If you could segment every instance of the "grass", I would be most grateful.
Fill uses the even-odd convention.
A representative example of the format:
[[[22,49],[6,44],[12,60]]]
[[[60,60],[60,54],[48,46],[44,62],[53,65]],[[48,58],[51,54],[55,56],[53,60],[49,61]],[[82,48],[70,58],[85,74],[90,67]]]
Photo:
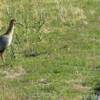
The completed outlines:
[[[100,67],[100,54],[99,52],[100,48],[99,43],[100,45],[100,34],[99,36],[100,30],[100,13],[99,0],[44,0],[38,1],[40,0],[28,0],[30,1],[20,0],[15,1],[13,0],[6,0],[0,3],[4,5],[2,5],[1,7],[2,11],[1,22],[1,35],[5,31],[6,27],[5,27],[9,20],[14,16],[17,20],[17,21],[23,24],[24,26],[16,25],[13,43],[12,44],[12,48],[8,48],[6,52],[5,57],[6,62],[2,66],[2,60],[0,66],[0,99],[3,100],[87,100],[91,95],[91,99],[96,100],[96,96],[93,94],[94,90],[93,89],[100,81],[100,75],[99,71]],[[35,56],[31,56],[35,53],[38,54]]]

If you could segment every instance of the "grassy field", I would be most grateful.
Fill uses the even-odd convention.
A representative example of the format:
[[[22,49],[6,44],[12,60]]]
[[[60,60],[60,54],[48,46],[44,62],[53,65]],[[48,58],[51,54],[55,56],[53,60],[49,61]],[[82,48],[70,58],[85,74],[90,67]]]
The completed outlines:
[[[8,23],[12,17],[14,18],[23,25],[16,25],[13,42],[11,48],[8,48],[5,54],[5,58],[6,62],[4,64],[0,60],[0,100],[96,100],[96,96],[94,94],[94,88],[100,85],[100,26],[100,0],[0,0],[0,34],[4,33]]]

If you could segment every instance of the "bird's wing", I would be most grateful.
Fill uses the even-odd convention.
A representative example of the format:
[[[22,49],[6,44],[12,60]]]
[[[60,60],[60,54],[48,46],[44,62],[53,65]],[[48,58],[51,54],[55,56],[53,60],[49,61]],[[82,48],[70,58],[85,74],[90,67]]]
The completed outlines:
[[[4,50],[7,46],[7,40],[5,36],[4,38],[3,34],[1,37],[0,35],[0,51]]]

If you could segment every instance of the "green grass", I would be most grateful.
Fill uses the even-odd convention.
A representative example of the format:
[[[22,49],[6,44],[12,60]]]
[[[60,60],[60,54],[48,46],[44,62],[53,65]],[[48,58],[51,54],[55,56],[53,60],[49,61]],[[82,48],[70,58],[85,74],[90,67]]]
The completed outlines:
[[[100,39],[100,5],[99,7],[100,1],[98,0],[40,0],[42,1],[36,0],[15,0],[17,1],[11,0],[5,0],[2,12],[3,15],[1,19],[2,23],[1,28],[1,34],[5,31],[6,27],[5,27],[9,20],[13,17],[17,19],[17,21],[23,24],[24,26],[16,25],[14,37],[12,45],[13,48],[8,48],[5,54],[5,60],[6,60],[5,64],[2,64],[2,60],[0,66],[0,100],[85,100],[90,97],[94,100],[96,100],[96,96],[93,93],[93,89],[100,81]],[[30,56],[33,52],[39,53],[39,55],[34,57]]]

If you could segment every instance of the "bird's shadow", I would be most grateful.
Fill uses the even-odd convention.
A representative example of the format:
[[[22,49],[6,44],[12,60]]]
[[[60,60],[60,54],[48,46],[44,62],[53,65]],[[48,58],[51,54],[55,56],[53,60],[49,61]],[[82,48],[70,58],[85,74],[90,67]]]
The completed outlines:
[[[46,54],[49,54],[49,52],[45,51],[43,52],[28,52],[24,54],[26,58],[27,57],[35,57]]]

